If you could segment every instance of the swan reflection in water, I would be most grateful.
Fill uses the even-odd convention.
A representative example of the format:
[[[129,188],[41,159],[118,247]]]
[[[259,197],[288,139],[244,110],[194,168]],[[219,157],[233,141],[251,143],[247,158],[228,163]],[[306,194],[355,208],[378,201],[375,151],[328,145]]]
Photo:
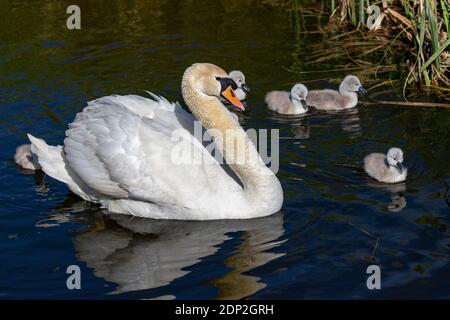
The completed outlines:
[[[350,138],[357,138],[362,136],[362,133],[358,108],[349,109],[338,111],[318,111],[317,114],[323,116],[326,124],[333,126],[334,124],[341,127],[346,136]]]
[[[277,113],[269,110],[268,113],[268,119],[273,122],[281,125],[290,127],[293,136],[289,138],[300,139],[306,139],[310,137],[310,131],[309,127],[307,123],[307,118],[308,114],[292,115],[286,115]]]
[[[74,243],[77,258],[93,269],[96,276],[118,285],[112,293],[118,294],[131,291],[151,289],[165,286],[191,272],[187,268],[200,262],[203,258],[215,254],[224,242],[236,236],[229,233],[236,233],[240,244],[233,249],[233,253],[225,258],[223,263],[227,268],[224,274],[208,282],[219,289],[217,299],[235,299],[247,297],[267,286],[258,277],[244,274],[285,254],[268,252],[285,241],[280,239],[284,233],[282,212],[267,217],[247,220],[188,221],[157,220],[107,213],[102,210],[93,210],[92,205],[88,205],[92,208],[83,214],[71,215],[73,220],[80,221],[90,226],[87,230],[75,236]],[[58,215],[63,215],[65,219],[71,206],[76,210],[83,207],[79,202],[71,204],[67,203],[60,208],[55,209],[41,226],[51,226],[48,220],[64,222]]]
[[[388,184],[375,182],[371,182],[367,184],[372,187],[387,191],[390,195],[390,201],[387,205],[387,210],[391,212],[400,212],[406,207],[407,203],[405,196],[406,188],[406,184],[405,182],[393,184]]]
[[[406,191],[406,183],[401,183],[393,185],[385,186],[388,191],[389,189],[391,201],[388,205],[387,207],[389,211],[394,212],[400,212],[406,207],[407,203],[406,199],[404,195]]]
[[[363,135],[361,131],[359,112],[357,108],[339,111],[318,111],[312,108],[308,113],[297,115],[284,115],[269,111],[268,115],[268,119],[276,123],[286,126],[290,126],[291,131],[293,134],[292,138],[301,139],[306,139],[310,137],[310,122],[312,118],[316,119],[320,119],[320,126],[325,125],[328,127],[338,126],[351,138],[357,138]]]

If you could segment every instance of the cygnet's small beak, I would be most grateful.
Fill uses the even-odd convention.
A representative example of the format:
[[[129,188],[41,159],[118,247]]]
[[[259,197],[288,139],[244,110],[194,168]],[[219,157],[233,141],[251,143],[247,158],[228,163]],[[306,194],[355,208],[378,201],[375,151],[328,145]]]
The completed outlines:
[[[398,162],[396,166],[396,167],[399,171],[400,173],[404,173],[403,172],[406,168],[404,164],[405,163]]]
[[[363,95],[363,96],[367,94],[367,92],[365,88],[361,85],[361,87],[360,85],[357,92],[362,95]]]
[[[302,98],[301,103],[302,105],[305,110],[308,110],[308,106],[305,100],[303,99]]]
[[[243,83],[241,87],[245,92],[250,92],[250,88],[248,87],[246,83]]]

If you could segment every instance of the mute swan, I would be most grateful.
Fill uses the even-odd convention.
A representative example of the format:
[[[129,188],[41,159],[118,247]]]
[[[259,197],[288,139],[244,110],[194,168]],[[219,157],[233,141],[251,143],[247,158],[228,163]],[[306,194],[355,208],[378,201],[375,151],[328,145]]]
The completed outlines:
[[[235,90],[235,94],[238,99],[242,101],[246,99],[246,93],[250,91],[250,90],[246,83],[244,74],[239,70],[234,70],[229,73],[229,77],[233,79],[237,85],[239,87]]]
[[[320,110],[340,110],[352,108],[356,106],[358,102],[358,98],[357,93],[365,94],[366,91],[356,76],[347,75],[339,86],[339,91],[327,89],[323,90],[310,90],[306,98],[306,101],[308,105]]]
[[[373,178],[381,182],[388,183],[394,183],[401,182],[405,180],[407,175],[407,170],[403,163],[403,151],[399,148],[393,148],[389,149],[387,155],[380,153],[374,153],[367,155],[364,159],[364,168],[368,175]]]
[[[275,175],[264,163],[253,144],[237,121],[218,99],[220,95],[236,107],[243,110],[243,104],[234,96],[235,82],[219,67],[211,64],[197,63],[186,69],[182,81],[182,95],[193,116],[185,111],[178,103],[171,103],[161,97],[152,94],[153,100],[134,95],[120,96],[116,95],[103,97],[90,102],[69,126],[63,146],[49,146],[41,139],[28,135],[32,144],[31,149],[46,174],[66,184],[70,190],[85,200],[99,203],[110,211],[157,219],[201,220],[222,219],[240,219],[267,216],[280,210],[283,200],[283,193],[280,182]],[[201,121],[235,176],[230,175],[191,132],[195,121],[194,116]],[[200,161],[174,161],[174,154],[189,154]],[[234,159],[235,150],[241,148],[246,159]],[[182,136],[184,142],[174,141],[174,133]]]
[[[266,94],[265,101],[269,109],[273,111],[277,112],[281,114],[302,114],[307,112],[308,108],[305,100],[308,94],[307,88],[302,84],[295,84],[292,88],[290,92],[282,91],[272,91]]]
[[[40,170],[41,168],[37,160],[33,155],[31,152],[31,145],[29,144],[25,144],[18,147],[17,146],[16,152],[14,157],[15,163],[22,167],[23,169],[32,170]]]

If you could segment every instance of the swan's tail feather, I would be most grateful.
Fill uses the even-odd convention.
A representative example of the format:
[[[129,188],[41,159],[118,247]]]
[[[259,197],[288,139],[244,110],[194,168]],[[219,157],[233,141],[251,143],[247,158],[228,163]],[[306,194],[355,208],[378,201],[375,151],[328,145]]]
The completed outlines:
[[[27,135],[31,143],[31,152],[36,155],[39,163],[45,173],[53,178],[65,183],[68,184],[71,179],[65,167],[65,162],[63,158],[63,151],[61,146],[49,146],[44,140],[35,137],[27,133]]]
[[[65,183],[69,188],[73,192],[85,200],[94,202],[98,202],[95,193],[81,181],[66,163],[62,146],[49,146],[43,139],[37,138],[29,134],[27,135],[31,143],[31,153],[36,156],[40,166],[45,173],[55,179]],[[86,192],[87,189],[90,192]]]

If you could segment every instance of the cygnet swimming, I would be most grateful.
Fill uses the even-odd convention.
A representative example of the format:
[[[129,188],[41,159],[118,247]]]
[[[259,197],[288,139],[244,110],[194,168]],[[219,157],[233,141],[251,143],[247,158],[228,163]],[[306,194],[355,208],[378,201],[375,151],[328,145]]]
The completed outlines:
[[[237,85],[239,87],[235,90],[235,94],[238,99],[242,101],[246,99],[247,92],[251,91],[250,90],[245,81],[245,77],[243,73],[239,70],[234,70],[229,73],[229,77],[233,79]]]
[[[17,146],[16,152],[14,157],[15,163],[22,167],[23,169],[32,170],[41,170],[41,166],[39,164],[37,160],[33,155],[31,151],[31,145],[29,144],[25,144],[18,147]]]
[[[278,113],[283,114],[302,114],[308,112],[308,107],[306,103],[306,99],[308,94],[307,88],[302,84],[295,84],[292,88],[290,92],[284,91],[272,91],[266,94],[265,101],[269,109]]]
[[[320,110],[341,110],[353,108],[358,104],[358,97],[357,93],[365,94],[366,91],[357,77],[352,75],[347,75],[339,86],[339,91],[329,89],[319,90],[310,90],[306,99],[307,105]]]
[[[407,176],[407,169],[404,164],[403,151],[399,148],[394,147],[388,150],[387,155],[380,153],[372,153],[368,155],[364,158],[364,169],[369,176],[375,179],[380,182],[389,183],[396,183],[401,182],[405,180]]]

